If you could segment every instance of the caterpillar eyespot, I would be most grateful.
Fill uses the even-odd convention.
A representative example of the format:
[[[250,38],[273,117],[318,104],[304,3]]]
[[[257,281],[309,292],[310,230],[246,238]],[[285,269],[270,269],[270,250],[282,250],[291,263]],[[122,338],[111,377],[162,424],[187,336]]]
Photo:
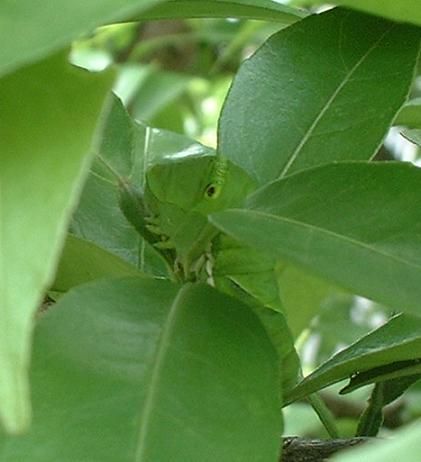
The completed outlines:
[[[220,189],[219,185],[212,183],[211,183],[206,186],[204,195],[205,195],[206,198],[211,199],[215,198],[219,195],[221,187]]]

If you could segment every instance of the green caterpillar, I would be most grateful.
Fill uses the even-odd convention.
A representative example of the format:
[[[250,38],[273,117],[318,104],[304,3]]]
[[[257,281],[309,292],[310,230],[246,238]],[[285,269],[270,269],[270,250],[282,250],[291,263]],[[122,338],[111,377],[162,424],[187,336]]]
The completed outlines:
[[[247,196],[255,187],[249,176],[241,169],[219,155],[205,154],[207,155],[192,155],[179,158],[175,156],[164,159],[153,165],[146,171],[144,188],[135,194],[125,186],[120,188],[120,203],[125,205],[122,209],[129,221],[134,224],[145,239],[161,251],[167,260],[174,259],[174,268],[184,280],[196,277],[201,263],[200,259],[210,250],[210,243],[217,233],[216,229],[208,223],[208,214],[227,208],[241,206]]]

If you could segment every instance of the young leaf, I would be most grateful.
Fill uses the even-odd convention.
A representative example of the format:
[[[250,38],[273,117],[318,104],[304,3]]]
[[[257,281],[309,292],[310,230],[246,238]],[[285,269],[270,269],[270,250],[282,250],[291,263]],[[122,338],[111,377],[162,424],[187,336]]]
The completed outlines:
[[[407,22],[419,25],[421,25],[421,12],[418,0],[345,0],[337,0],[333,3],[340,5],[359,10],[372,14],[385,17],[398,22]],[[325,0],[294,0],[293,3],[298,4],[305,3],[305,6],[325,4]]]
[[[413,360],[397,361],[383,366],[375,367],[366,371],[358,373],[354,376],[351,377],[349,384],[340,391],[340,394],[347,394],[361,387],[372,383],[385,382],[390,383],[392,389],[392,385],[397,384],[406,388],[416,382],[421,378],[421,357]],[[397,396],[389,399],[389,403],[397,397]]]
[[[36,330],[32,377],[35,420],[30,432],[21,438],[0,438],[0,458],[9,462],[44,462],[51,459],[66,462],[102,461],[106,462],[187,461],[219,462],[245,461],[277,461],[279,457],[281,422],[276,356],[259,321],[247,306],[204,285],[187,285],[181,288],[166,281],[127,278],[90,283],[68,292],[59,303],[42,317]]]
[[[394,363],[408,360],[412,361],[421,358],[421,318],[403,314],[393,318],[386,324],[366,335],[350,346],[336,354],[298,384],[285,399],[286,402],[291,402],[306,396],[318,390],[348,377],[382,366],[394,367]]]
[[[358,437],[376,437],[383,423],[383,417],[384,395],[383,396],[384,383],[376,383],[372,391],[368,400],[368,404],[361,416],[359,420],[356,435]]]
[[[419,363],[421,359],[416,360],[400,361],[384,366],[382,366],[357,374],[356,377],[351,377],[350,384],[340,391],[343,393],[347,393],[367,383],[375,382],[375,385],[368,401],[368,405],[359,420],[356,436],[376,436],[381,427],[384,418],[383,413],[383,408],[402,395],[407,389],[421,378],[421,368]],[[402,363],[411,363],[412,366],[405,367]],[[385,372],[380,372],[381,368]]]
[[[275,21],[287,25],[297,21],[306,15],[304,11],[281,4],[273,0],[168,0],[142,13],[141,18],[146,19],[203,18],[219,17],[223,18],[232,17],[248,19],[256,19],[270,21]]]
[[[8,2],[0,2],[0,41],[3,45],[0,49],[0,76],[9,73],[22,66],[43,58],[52,53],[63,48],[73,40],[108,22],[130,18],[134,14],[140,12],[162,0],[112,0],[92,0],[88,2],[81,0],[57,0],[50,2],[27,0],[22,0],[12,5]]]
[[[421,195],[421,170],[410,164],[400,163],[370,163],[348,162],[323,166],[301,172],[272,183],[258,191],[250,197],[245,210],[232,210],[212,215],[211,220],[219,229],[251,246],[301,266],[354,292],[396,308],[420,312],[421,286],[421,250],[419,238],[421,222],[421,210],[418,199]]]
[[[314,15],[275,34],[242,66],[234,81],[225,103],[219,123],[219,151],[245,170],[261,185],[301,169],[337,160],[368,160],[374,155],[395,115],[406,99],[413,76],[419,49],[420,31],[413,27],[394,24],[378,18],[339,9],[318,15]]]
[[[27,381],[30,339],[34,311],[44,292],[51,282],[61,246],[65,238],[67,224],[80,188],[80,183],[89,167],[92,136],[105,95],[111,83],[111,75],[91,75],[71,67],[67,62],[64,55],[59,55],[3,78],[0,83],[0,105],[2,113],[0,120],[1,159],[0,180],[0,220],[1,224],[0,243],[0,362],[2,366],[0,374],[0,415],[8,431],[21,432],[30,422],[29,395]]]
[[[400,361],[384,366],[377,367],[367,371],[360,373],[351,378],[349,385],[340,391],[342,394],[347,393],[366,384],[374,382],[375,384],[368,401],[368,405],[359,420],[357,432],[357,436],[376,436],[383,422],[383,408],[390,403],[402,395],[407,389],[421,378],[421,373],[420,360],[411,360],[407,361]],[[407,367],[403,366],[403,363],[413,365]],[[383,372],[379,372],[382,368]]]

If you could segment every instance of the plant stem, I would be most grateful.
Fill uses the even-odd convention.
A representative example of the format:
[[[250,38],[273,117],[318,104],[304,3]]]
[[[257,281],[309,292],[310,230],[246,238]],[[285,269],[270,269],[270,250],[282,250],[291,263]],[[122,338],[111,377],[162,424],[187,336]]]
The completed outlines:
[[[334,416],[320,397],[316,392],[307,397],[308,400],[311,405],[331,438],[339,438],[339,432],[336,425]]]

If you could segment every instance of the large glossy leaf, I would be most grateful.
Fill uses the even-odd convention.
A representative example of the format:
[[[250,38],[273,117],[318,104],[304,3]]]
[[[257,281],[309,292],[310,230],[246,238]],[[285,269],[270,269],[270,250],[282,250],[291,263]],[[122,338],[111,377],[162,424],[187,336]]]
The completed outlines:
[[[305,11],[283,5],[274,0],[167,0],[161,4],[150,9],[141,14],[141,18],[147,19],[180,18],[223,17],[221,18],[233,17],[249,19],[257,19],[278,22],[282,24],[290,24],[305,16]]]
[[[314,15],[275,34],[241,68],[234,81],[224,106],[219,125],[219,150],[263,184],[297,170],[336,160],[366,160],[374,155],[395,115],[407,96],[419,50],[419,31],[413,27],[393,24],[381,19],[353,12],[336,9],[320,15]]]
[[[7,429],[14,432],[22,430],[29,422],[30,414],[26,376],[29,358],[29,341],[34,310],[51,280],[61,244],[64,240],[68,219],[79,191],[79,184],[89,165],[92,134],[112,76],[92,75],[70,67],[64,57],[60,55],[6,77],[0,81],[0,105],[2,113],[0,120],[1,163],[0,172],[0,220],[1,224],[0,243],[0,361],[2,365],[0,376],[0,412]]]
[[[27,436],[0,440],[0,458],[9,462],[41,462],[56,460],[63,462],[117,461],[122,462],[163,461],[184,462],[189,461],[220,462],[245,461],[277,462],[278,458],[281,428],[275,354],[258,320],[246,306],[204,285],[188,285],[181,288],[168,282],[127,278],[93,283],[72,290],[41,319],[36,331],[32,378],[34,407],[34,424]]]
[[[397,21],[407,22],[419,25],[421,25],[421,12],[420,5],[418,0],[339,0],[335,0],[334,4],[356,9],[369,13],[388,18]],[[317,4],[325,4],[325,0],[295,0],[291,3],[300,4],[304,3],[307,6]]]
[[[78,285],[97,279],[106,277],[141,276],[143,275],[132,265],[113,254],[92,243],[72,235],[68,235],[63,249],[55,276],[55,280],[51,286],[51,290],[57,292],[65,292]]]
[[[256,192],[248,202],[248,209],[227,211],[212,216],[212,222],[223,231],[251,246],[284,258],[334,282],[351,291],[376,300],[400,310],[405,309],[421,313],[421,250],[419,237],[421,230],[421,209],[418,204],[421,193],[421,170],[407,163],[383,163],[346,162],[310,169],[274,182]]]
[[[157,3],[161,0],[92,0],[88,2],[81,0],[74,0],[70,2],[66,0],[57,0],[51,2],[40,0],[22,0],[18,2],[7,0],[0,3],[0,41],[2,45],[0,52],[0,75],[11,72],[21,66],[40,59],[53,52],[62,48],[81,35],[91,32],[94,28],[109,22],[125,19]]]
[[[408,428],[407,427],[394,434],[394,437],[389,439],[380,439],[369,445],[362,445],[332,458],[332,462],[361,462],[363,459],[371,462],[395,462],[402,459],[406,462],[418,462],[421,449],[421,424],[418,423]]]
[[[90,175],[85,185],[77,212],[74,216],[71,228],[73,233],[102,247],[133,264],[143,272],[147,272],[160,276],[168,276],[165,263],[156,251],[144,241],[136,230],[126,219],[119,205],[120,190],[119,186],[124,185],[136,188],[143,187],[145,170],[160,159],[177,153],[181,156],[194,153],[203,154],[212,151],[198,143],[177,134],[151,128],[132,121],[119,100],[115,96],[111,109],[100,138],[100,151],[93,164]]]
[[[366,335],[350,346],[336,354],[298,384],[285,399],[286,402],[294,401],[325,387],[360,372],[368,371],[375,368],[386,365],[393,367],[393,363],[421,358],[421,318],[405,314],[401,314],[393,318],[386,324]]]

